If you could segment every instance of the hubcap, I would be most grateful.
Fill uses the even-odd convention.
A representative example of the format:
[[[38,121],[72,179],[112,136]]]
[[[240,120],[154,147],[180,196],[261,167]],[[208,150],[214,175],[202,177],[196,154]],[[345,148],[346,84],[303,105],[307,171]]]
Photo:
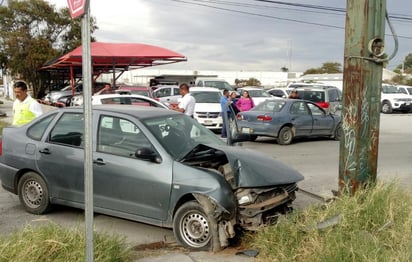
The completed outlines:
[[[190,246],[198,248],[207,245],[210,239],[210,231],[207,219],[203,215],[199,213],[192,213],[185,214],[181,222],[181,231],[186,242]]]
[[[43,191],[41,185],[35,181],[31,180],[27,181],[24,187],[23,197],[27,205],[31,207],[31,208],[35,208],[39,207],[43,198]]]

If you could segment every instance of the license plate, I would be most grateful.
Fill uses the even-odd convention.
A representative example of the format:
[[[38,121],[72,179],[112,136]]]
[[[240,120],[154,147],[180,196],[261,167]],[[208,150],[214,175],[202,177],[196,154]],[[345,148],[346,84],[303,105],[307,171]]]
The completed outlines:
[[[212,120],[206,120],[205,119],[204,124],[209,125],[213,124]]]
[[[247,127],[243,127],[241,131],[243,132],[241,133],[245,133],[249,134],[251,130],[249,130],[251,129]]]

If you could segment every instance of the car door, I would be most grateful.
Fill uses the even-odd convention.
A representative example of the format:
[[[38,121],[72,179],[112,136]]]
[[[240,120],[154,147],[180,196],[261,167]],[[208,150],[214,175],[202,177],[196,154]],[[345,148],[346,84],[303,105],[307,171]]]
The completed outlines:
[[[169,200],[171,191],[173,159],[167,157],[159,158],[158,162],[142,160],[135,157],[135,151],[139,148],[143,148],[154,150],[158,155],[158,152],[148,137],[154,137],[144,132],[134,121],[120,116],[106,115],[102,114],[99,118],[97,131],[96,148],[93,159],[95,206],[102,208],[109,209],[153,219],[165,220],[168,214]]]
[[[313,125],[313,119],[311,114],[304,101],[295,101],[290,107],[290,112],[289,110],[290,118],[290,119],[295,128],[295,136],[307,136],[311,134],[312,133]]]
[[[313,126],[312,135],[331,135],[333,130],[334,122],[334,120],[331,115],[327,113],[321,108],[315,104],[307,102],[307,105],[313,118]]]
[[[84,161],[83,138],[84,122],[82,113],[67,112],[61,115],[49,132],[44,142],[40,144],[38,152],[38,159],[37,164],[40,171],[45,177],[48,183],[52,198],[57,198],[61,200],[80,203],[84,203]]]

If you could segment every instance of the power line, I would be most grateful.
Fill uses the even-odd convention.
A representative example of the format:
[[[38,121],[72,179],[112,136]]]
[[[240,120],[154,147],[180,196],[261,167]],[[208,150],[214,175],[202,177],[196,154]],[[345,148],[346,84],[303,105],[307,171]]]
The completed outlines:
[[[263,14],[255,13],[227,8],[210,5],[209,3],[214,4],[226,5],[233,6],[243,7],[264,8],[275,8],[270,6],[255,5],[251,4],[235,2],[228,1],[212,0],[207,1],[203,0],[196,0],[196,2],[191,2],[183,0],[171,0],[173,1],[188,4],[201,6],[214,9],[254,16],[284,21],[307,24],[312,25],[323,27],[333,28],[340,29],[346,29],[342,26],[338,26],[327,24],[318,23],[301,20],[286,18]],[[284,2],[279,1],[265,0],[253,0],[259,2],[264,2],[273,4],[284,5],[302,8],[307,8],[319,10],[324,10],[331,11],[326,14],[339,15],[330,12],[346,13],[346,8],[339,8],[316,5],[301,4]],[[390,18],[405,21],[412,21],[412,17],[410,17],[403,15],[397,15],[393,16],[389,15]],[[398,38],[408,39],[412,39],[412,37],[398,35]],[[290,8],[289,10],[297,11],[301,12],[306,10],[298,9],[294,9]]]
[[[318,23],[311,22],[298,20],[294,19],[284,18],[267,15],[262,14],[258,14],[249,12],[231,9],[213,6],[212,6],[205,4],[197,3],[201,1],[193,2],[189,2],[182,0],[172,0],[172,1],[184,3],[189,4],[202,6],[215,9],[223,10],[225,11],[239,13],[244,14],[261,17],[274,19],[279,20],[295,22],[300,23],[315,25],[325,27],[341,29],[344,29],[344,27],[338,26],[329,25]]]

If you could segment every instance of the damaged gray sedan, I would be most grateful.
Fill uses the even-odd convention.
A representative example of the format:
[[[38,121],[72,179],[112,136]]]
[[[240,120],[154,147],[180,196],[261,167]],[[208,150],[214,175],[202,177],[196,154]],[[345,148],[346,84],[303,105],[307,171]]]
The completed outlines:
[[[100,213],[160,226],[172,228],[179,243],[188,249],[216,251],[227,246],[230,238],[235,237],[235,225],[247,230],[256,230],[266,225],[275,223],[278,215],[289,211],[297,189],[297,182],[303,180],[303,176],[293,169],[263,154],[238,146],[228,146],[218,137],[195,120],[180,113],[164,109],[130,106],[105,105],[93,107],[93,167],[94,211]],[[13,193],[18,195],[22,204],[27,211],[34,214],[42,214],[49,211],[54,203],[84,209],[84,121],[82,108],[65,108],[52,111],[21,127],[4,128],[0,151],[0,178],[3,187]]]

